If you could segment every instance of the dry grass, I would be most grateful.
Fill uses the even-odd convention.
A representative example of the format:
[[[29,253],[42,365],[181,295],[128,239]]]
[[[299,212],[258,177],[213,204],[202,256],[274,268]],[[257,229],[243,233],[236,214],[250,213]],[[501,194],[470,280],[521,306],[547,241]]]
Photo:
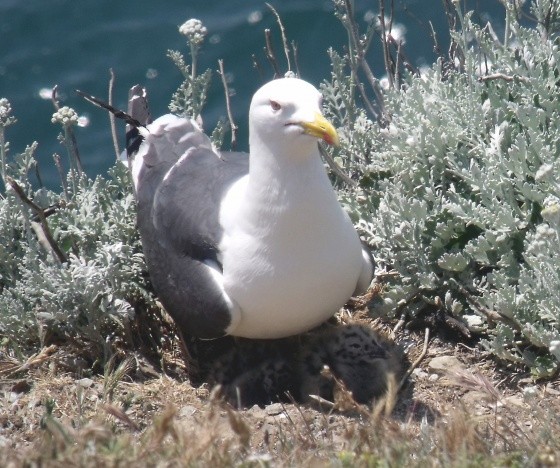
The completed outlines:
[[[103,374],[86,378],[62,370],[55,362],[63,349],[49,351],[49,359],[36,359],[25,366],[9,360],[1,381],[0,410],[0,456],[3,466],[231,466],[452,466],[557,466],[560,462],[560,412],[558,382],[540,385],[525,398],[522,389],[531,383],[500,383],[501,375],[475,352],[437,342],[432,342],[427,358],[400,394],[395,394],[396,382],[385,399],[371,408],[355,403],[342,384],[337,389],[335,401],[329,404],[316,401],[309,405],[275,403],[264,408],[232,409],[204,386],[194,388],[177,367],[173,378],[163,374],[143,380],[138,359],[123,360],[120,365],[110,361]],[[432,356],[457,355],[466,366],[435,378],[427,366]],[[411,357],[423,347],[423,336],[413,337]],[[170,369],[172,360],[169,355],[166,368]]]

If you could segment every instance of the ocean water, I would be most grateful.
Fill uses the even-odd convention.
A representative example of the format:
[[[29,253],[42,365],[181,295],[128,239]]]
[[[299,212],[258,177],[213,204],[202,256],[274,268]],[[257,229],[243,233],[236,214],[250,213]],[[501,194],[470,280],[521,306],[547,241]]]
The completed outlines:
[[[52,189],[60,185],[51,155],[56,152],[66,157],[65,151],[57,139],[60,129],[50,122],[53,110],[49,95],[53,85],[57,84],[62,105],[72,106],[84,119],[84,126],[76,129],[76,136],[86,172],[91,176],[105,172],[115,159],[106,113],[90,105],[75,94],[74,89],[80,89],[101,98],[106,98],[110,67],[115,71],[114,105],[126,110],[128,89],[137,82],[147,87],[153,115],[166,113],[170,97],[181,81],[180,73],[166,56],[167,49],[179,50],[188,55],[185,40],[178,32],[178,26],[190,18],[200,18],[209,31],[199,62],[200,69],[210,68],[216,71],[218,59],[223,59],[233,95],[231,100],[236,122],[240,125],[239,148],[246,149],[247,111],[252,93],[273,74],[263,53],[265,27],[272,29],[277,57],[282,60],[282,48],[275,18],[262,0],[168,0],[160,2],[143,0],[0,0],[0,96],[9,98],[18,123],[6,131],[12,153],[21,151],[34,140],[39,142],[37,155],[42,181]],[[331,0],[270,0],[283,18],[289,40],[297,43],[300,76],[316,85],[331,75],[327,51],[330,46],[342,52],[347,35],[333,13]],[[416,66],[429,65],[435,60],[429,22],[433,23],[441,48],[448,47],[447,22],[441,0],[395,0],[395,21],[403,35],[407,56]],[[227,115],[220,78],[215,74],[203,118],[207,129],[212,129],[218,119]],[[468,1],[483,21],[492,20],[499,34],[504,10],[497,0]],[[377,14],[378,0],[355,0],[355,8],[360,25],[365,28],[366,20]],[[378,76],[383,74],[381,48],[376,44],[368,58]],[[265,72],[263,78],[253,66],[254,54]]]

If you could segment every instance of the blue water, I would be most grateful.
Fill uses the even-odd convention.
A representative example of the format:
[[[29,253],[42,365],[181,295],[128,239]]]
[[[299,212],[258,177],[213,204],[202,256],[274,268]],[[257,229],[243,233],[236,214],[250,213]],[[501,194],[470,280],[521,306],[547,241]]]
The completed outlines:
[[[58,85],[62,104],[71,106],[89,119],[89,124],[75,131],[86,172],[91,176],[104,172],[114,160],[107,115],[76,96],[74,89],[80,89],[100,97],[107,96],[109,68],[113,68],[117,78],[114,91],[114,105],[126,109],[127,89],[136,82],[147,86],[154,116],[165,113],[172,93],[181,82],[180,74],[166,55],[168,48],[187,52],[184,38],[178,34],[178,26],[191,17],[200,18],[209,30],[198,67],[217,69],[217,60],[223,57],[234,93],[232,104],[236,121],[241,126],[240,147],[246,150],[246,115],[251,95],[263,82],[253,65],[252,55],[256,54],[269,79],[273,76],[263,53],[265,27],[273,29],[277,56],[282,58],[280,38],[274,17],[261,0],[168,0],[159,2],[144,0],[0,0],[0,97],[8,97],[19,123],[9,128],[7,137],[11,144],[11,153],[18,152],[34,140],[39,142],[37,157],[43,182],[53,188],[59,187],[58,177],[52,161],[52,153],[66,154],[56,138],[60,129],[49,121],[54,111],[50,100],[41,97],[40,92]],[[330,45],[341,52],[346,41],[346,32],[332,13],[332,3],[327,0],[271,0],[283,18],[289,39],[298,44],[299,69],[301,77],[315,84],[329,78],[330,70],[327,49]],[[395,0],[395,21],[406,26],[406,53],[415,65],[431,64],[435,59],[428,21],[432,22],[443,50],[448,46],[447,25],[441,0]],[[227,115],[219,76],[215,75],[204,114],[205,128],[211,129],[219,118]],[[473,1],[469,2],[484,20],[501,20],[503,9],[497,0]],[[378,1],[356,0],[355,7],[361,26],[365,27],[364,18],[376,12]],[[369,59],[379,77],[383,72],[381,48],[372,47]]]

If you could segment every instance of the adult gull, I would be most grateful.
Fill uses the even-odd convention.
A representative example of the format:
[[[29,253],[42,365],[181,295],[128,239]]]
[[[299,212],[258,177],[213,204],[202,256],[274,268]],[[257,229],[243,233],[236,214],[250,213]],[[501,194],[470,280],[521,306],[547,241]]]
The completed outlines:
[[[144,127],[138,126],[137,138],[131,141],[132,171],[138,204],[138,223],[151,281],[160,301],[175,321],[183,335],[210,338],[226,335],[263,339],[281,338],[305,332],[328,319],[352,296],[366,291],[373,277],[373,260],[368,250],[363,247],[350,219],[339,203],[320,157],[318,139],[335,146],[338,142],[337,130],[321,115],[321,95],[313,85],[296,78],[283,78],[266,83],[254,94],[249,111],[249,154],[218,151],[193,120],[167,114]]]

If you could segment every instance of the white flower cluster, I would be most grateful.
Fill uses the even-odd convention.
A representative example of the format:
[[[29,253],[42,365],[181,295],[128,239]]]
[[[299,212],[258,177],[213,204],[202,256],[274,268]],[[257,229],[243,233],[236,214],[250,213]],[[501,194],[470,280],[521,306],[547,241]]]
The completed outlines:
[[[70,126],[78,124],[78,115],[75,110],[67,106],[63,106],[59,110],[52,115],[51,122],[54,124],[59,123],[65,126]]]
[[[186,36],[189,41],[194,45],[198,45],[202,43],[207,33],[207,29],[200,20],[193,18],[188,20],[179,27],[179,31],[182,35]]]
[[[5,98],[0,98],[0,126],[6,126],[14,122],[16,120],[10,115],[12,111],[10,102]]]

